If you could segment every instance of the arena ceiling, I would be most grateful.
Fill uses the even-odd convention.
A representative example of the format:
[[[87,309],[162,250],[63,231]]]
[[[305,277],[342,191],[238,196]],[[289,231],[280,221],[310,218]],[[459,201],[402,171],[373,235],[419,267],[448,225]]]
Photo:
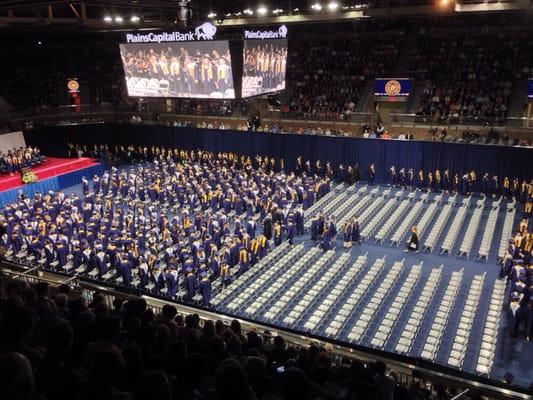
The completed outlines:
[[[393,15],[397,12],[402,15],[449,11],[484,11],[531,8],[533,0],[240,0],[85,0],[81,1],[27,0],[3,0],[0,4],[0,28],[40,27],[54,28],[83,27],[90,29],[109,30],[136,29],[190,25],[210,19],[219,24],[228,25],[256,24],[276,22],[292,23],[296,22],[345,20],[365,16]]]

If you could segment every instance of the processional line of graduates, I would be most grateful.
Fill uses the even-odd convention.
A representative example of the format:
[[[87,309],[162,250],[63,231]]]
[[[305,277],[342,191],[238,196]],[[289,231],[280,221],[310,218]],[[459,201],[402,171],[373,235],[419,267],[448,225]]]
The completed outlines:
[[[130,286],[175,298],[183,284],[188,300],[200,292],[204,306],[209,304],[213,280],[220,278],[222,289],[231,282],[233,274],[245,271],[266,255],[270,239],[276,246],[304,232],[304,210],[330,191],[329,178],[317,175],[284,173],[282,160],[249,157],[226,153],[191,152],[162,149],[153,162],[140,164],[121,171],[115,168],[91,179],[84,178],[82,184],[83,196],[66,196],[63,192],[38,194],[32,199],[21,196],[18,202],[6,206],[0,218],[5,231],[0,240],[2,246],[14,255],[21,253],[25,247],[29,255],[44,262],[44,267],[72,272],[81,267],[88,266],[83,273],[101,279],[121,277],[123,286]]]
[[[513,337],[523,336],[529,341],[533,341],[533,230],[531,226],[531,208],[529,214],[525,213],[516,233],[509,241],[507,250],[502,262],[500,278],[507,278],[510,286],[509,297],[507,300],[507,310],[509,334]]]

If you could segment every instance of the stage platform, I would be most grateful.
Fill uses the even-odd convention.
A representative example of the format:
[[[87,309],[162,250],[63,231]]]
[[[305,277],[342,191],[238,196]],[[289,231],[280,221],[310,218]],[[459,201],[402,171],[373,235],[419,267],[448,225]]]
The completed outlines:
[[[44,193],[51,190],[55,191],[64,189],[79,184],[82,176],[92,177],[95,174],[101,175],[103,171],[103,167],[98,161],[85,157],[73,159],[57,158],[50,157],[45,163],[31,170],[37,175],[37,182],[29,184],[23,184],[21,180],[21,175],[17,173],[11,176],[8,175],[0,177],[0,207],[10,202],[16,201],[18,193],[21,191],[28,196],[32,196],[37,192]]]

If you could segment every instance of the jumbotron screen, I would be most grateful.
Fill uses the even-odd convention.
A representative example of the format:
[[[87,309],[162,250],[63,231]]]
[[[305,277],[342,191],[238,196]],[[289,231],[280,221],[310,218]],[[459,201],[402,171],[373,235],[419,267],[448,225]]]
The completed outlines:
[[[285,86],[287,58],[287,39],[268,39],[266,40],[245,40],[243,51],[243,69],[242,92],[242,97],[249,97],[277,91],[284,90]]]
[[[207,41],[203,42],[153,43],[136,43],[120,44],[120,51],[127,84],[128,93],[130,97],[198,98],[221,99],[234,99],[235,95],[230,54],[228,41]]]

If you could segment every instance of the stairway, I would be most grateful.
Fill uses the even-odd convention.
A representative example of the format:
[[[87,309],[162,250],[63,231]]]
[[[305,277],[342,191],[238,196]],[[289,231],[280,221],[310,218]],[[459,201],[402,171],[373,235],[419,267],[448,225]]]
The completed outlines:
[[[507,115],[510,117],[522,117],[524,113],[524,106],[526,102],[527,94],[527,80],[518,80],[513,82],[511,95],[510,96],[509,106]]]

